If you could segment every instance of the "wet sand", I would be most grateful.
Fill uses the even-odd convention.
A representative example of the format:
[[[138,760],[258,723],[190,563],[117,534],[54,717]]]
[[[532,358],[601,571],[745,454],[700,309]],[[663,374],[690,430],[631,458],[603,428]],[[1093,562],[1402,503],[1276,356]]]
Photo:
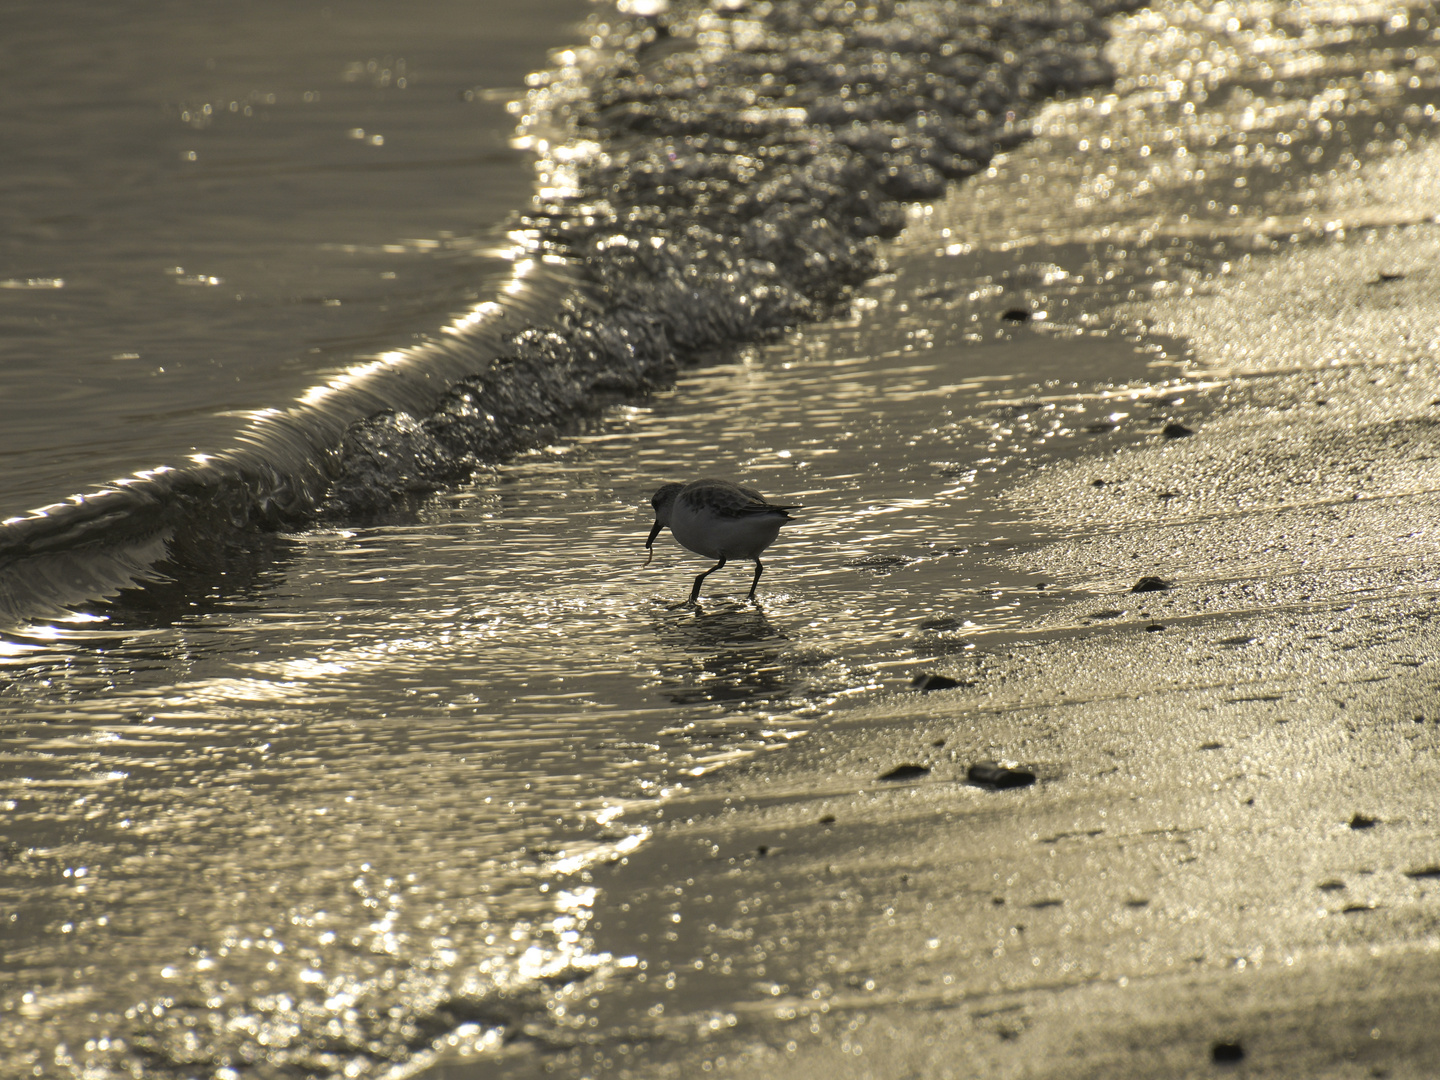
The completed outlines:
[[[508,1022],[511,1054],[481,1071],[441,1061],[431,1076],[771,1077],[1434,1077],[1440,1067],[1440,641],[1440,298],[1439,158],[1431,141],[1295,184],[1283,160],[1236,178],[1221,156],[1153,174],[1142,149],[1169,139],[1169,112],[1057,110],[1027,143],[917,219],[895,247],[903,274],[935,273],[934,290],[913,293],[913,316],[937,325],[967,317],[981,334],[1010,308],[1047,312],[1046,329],[996,338],[993,372],[1046,372],[1024,400],[995,402],[988,454],[1045,446],[995,476],[1007,544],[970,545],[957,574],[927,577],[930,662],[915,669],[955,681],[949,690],[893,692],[836,710],[807,735],[694,781],[650,813],[651,836],[627,856],[574,882],[595,891],[592,949],[618,961],[594,983],[561,990],[547,1011]],[[1134,199],[1099,198],[1071,149],[1092,141],[1142,150],[1115,167]],[[993,275],[995,311],[978,314],[979,288],[913,265],[932,251],[985,274],[984,259],[1025,262]],[[1138,378],[1105,360],[1108,345],[1154,349],[1155,366]],[[970,782],[972,766],[985,762],[1035,776],[1033,784],[995,788]],[[1079,409],[1069,378],[1110,380]],[[925,308],[928,294],[971,303]]]
[[[1440,788],[1440,712],[1435,699],[1433,596],[1400,589],[1387,595],[1276,612],[1159,618],[1164,632],[1115,621],[982,655],[948,670],[976,685],[894,698],[846,717],[803,745],[708,785],[694,805],[673,805],[655,841],[596,883],[633,909],[601,920],[598,943],[694,978],[696,993],[727,960],[752,977],[735,987],[734,1026],[716,1041],[695,1040],[655,1075],[696,1075],[703,1062],[725,1057],[729,1076],[1204,1076],[1215,1053],[1239,1046],[1248,1076],[1429,1076],[1440,1051],[1440,864],[1433,793]],[[997,791],[966,782],[969,765],[987,760],[1013,764],[1038,776],[1033,786]],[[656,948],[654,928],[677,915],[678,939]],[[929,770],[903,780],[880,779],[906,764]]]
[[[887,272],[867,282],[847,314],[711,361],[676,386],[390,524],[283,536],[247,564],[227,562],[213,609],[133,616],[134,641],[41,657],[6,694],[23,771],[5,841],[26,989],[0,1001],[5,1041],[33,1066],[89,1075],[416,1075],[435,1044],[455,1048],[433,1076],[837,1076],[1428,1075],[1436,1036],[1435,712],[1428,619],[1434,604],[1436,154],[1431,26],[1400,11],[1319,17],[1256,7],[1240,18],[1178,4],[1116,28],[1117,93],[1047,106],[1027,140],[937,204],[911,204]],[[718,580],[702,615],[673,607],[698,568],[677,550],[641,571],[643,497],[663,480],[720,468],[808,508],[778,547],[755,609]],[[925,695],[902,687],[925,672],[955,684]],[[188,609],[210,584],[171,591]]]
[[[1440,369],[1435,226],[1425,225],[1293,248],[1248,262],[1209,291],[1118,309],[1117,323],[1139,319],[1193,348],[1190,377],[1224,382],[1211,413],[1189,415],[1184,435],[1147,410],[1141,437],[1042,469],[1011,487],[1005,498],[1057,538],[1000,555],[995,576],[1026,590],[1024,626],[983,637],[942,630],[932,671],[959,685],[890,695],[841,713],[806,738],[700,780],[661,808],[649,843],[583,881],[600,889],[591,930],[597,951],[634,959],[590,1005],[588,1028],[537,1046],[521,1037],[498,1075],[816,1077],[1432,1077],[1440,1060],[1440,745],[1440,524]],[[1034,774],[1034,784],[1000,789],[969,782],[971,765],[989,762]],[[433,1075],[472,1075],[453,1062]]]

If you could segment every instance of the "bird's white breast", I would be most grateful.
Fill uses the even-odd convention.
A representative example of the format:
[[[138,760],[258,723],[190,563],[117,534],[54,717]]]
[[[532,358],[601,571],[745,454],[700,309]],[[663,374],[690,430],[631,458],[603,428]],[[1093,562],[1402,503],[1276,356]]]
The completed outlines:
[[[783,513],[750,513],[734,516],[716,513],[682,499],[677,501],[672,513],[671,530],[677,541],[692,552],[716,559],[754,559],[775,540],[786,517]]]

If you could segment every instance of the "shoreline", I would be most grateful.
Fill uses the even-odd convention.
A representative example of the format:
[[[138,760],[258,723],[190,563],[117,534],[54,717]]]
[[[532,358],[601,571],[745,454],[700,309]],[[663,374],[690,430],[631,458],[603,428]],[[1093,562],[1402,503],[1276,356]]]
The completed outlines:
[[[1011,488],[1008,501],[1050,527],[1052,540],[1000,554],[997,567],[1052,582],[1054,600],[1032,600],[1028,626],[974,640],[946,633],[933,670],[960,682],[950,690],[890,694],[838,713],[798,742],[710,775],[663,804],[644,846],[585,878],[599,893],[590,933],[595,951],[638,961],[591,994],[595,1031],[566,1050],[508,1056],[497,1075],[806,1077],[1201,1076],[1235,1065],[1241,1075],[1426,1077],[1440,1054],[1440,821],[1430,793],[1440,790],[1440,517],[1440,424],[1428,416],[1440,355],[1407,348],[1399,378],[1391,340],[1372,328],[1373,352],[1341,367],[1276,349],[1272,375],[1235,382],[1189,438],[1153,438],[1051,464]],[[1245,279],[1222,289],[1231,326],[1301,302],[1316,257],[1339,263],[1331,289],[1336,318],[1378,296],[1363,261],[1344,257],[1360,239],[1275,255],[1268,291]],[[1440,310],[1419,272],[1383,299],[1395,325],[1440,328]],[[966,782],[970,765],[994,761],[1036,774],[1034,785],[994,791]],[[1428,229],[1391,236],[1391,254],[1422,258],[1433,240]],[[434,1079],[480,1075],[454,1061],[425,1073]],[[1201,339],[1191,373],[1218,368]],[[1131,591],[1147,575],[1166,587]]]

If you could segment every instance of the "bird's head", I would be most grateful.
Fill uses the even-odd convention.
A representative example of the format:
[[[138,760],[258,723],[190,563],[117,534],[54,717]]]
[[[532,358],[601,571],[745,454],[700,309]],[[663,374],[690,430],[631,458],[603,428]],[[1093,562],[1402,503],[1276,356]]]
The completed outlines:
[[[659,488],[651,498],[651,504],[656,515],[654,523],[645,544],[650,553],[645,565],[648,565],[653,556],[653,543],[662,529],[670,525],[672,512],[675,500],[684,485],[677,483],[668,483]]]

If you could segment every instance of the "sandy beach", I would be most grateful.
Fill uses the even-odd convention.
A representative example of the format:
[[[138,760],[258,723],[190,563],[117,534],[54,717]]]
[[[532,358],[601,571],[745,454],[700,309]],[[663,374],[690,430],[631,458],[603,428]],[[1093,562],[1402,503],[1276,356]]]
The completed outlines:
[[[933,663],[915,672],[951,679],[948,689],[894,693],[835,715],[806,738],[702,779],[663,805],[648,843],[582,882],[596,889],[595,950],[628,959],[569,1046],[547,1034],[539,1056],[522,1036],[501,1075],[815,1077],[1433,1077],[1440,1064],[1440,708],[1436,615],[1440,610],[1440,372],[1435,225],[1352,233],[1242,259],[1205,289],[1111,309],[1116,332],[1131,324],[1183,348],[1190,385],[1221,389],[1202,398],[1138,392],[1125,408],[1142,433],[1035,472],[1003,493],[1043,538],[995,556],[995,596],[1010,593],[1026,616],[1019,628],[978,636],[939,626]],[[999,763],[998,785],[973,782],[980,763]],[[434,1076],[478,1076],[452,1061]]]
[[[566,4],[524,11],[436,0],[391,23],[357,7],[296,14],[273,2],[198,24],[123,19],[98,40],[114,55],[205,58],[170,43],[199,31],[215,66],[121,78],[39,7],[26,18],[46,82],[12,126],[45,152],[18,156],[31,254],[0,277],[12,321],[46,349],[21,365],[18,518],[3,523],[0,656],[0,1072],[60,1080],[517,1080],[1083,1078],[1440,1077],[1440,514],[1440,17],[1431,3],[829,3],[625,0],[566,30]],[[663,531],[647,554],[657,487],[727,477],[797,510],[770,548],[754,603],[749,566],[729,564],[686,604],[703,559]],[[128,181],[98,156],[88,211],[59,183],[92,129],[136,150]],[[97,230],[120,219],[148,245],[186,192],[191,224],[154,250]],[[50,440],[64,426],[109,448],[71,467]],[[77,250],[119,270],[70,270]],[[44,310],[94,316],[86,333]]]

